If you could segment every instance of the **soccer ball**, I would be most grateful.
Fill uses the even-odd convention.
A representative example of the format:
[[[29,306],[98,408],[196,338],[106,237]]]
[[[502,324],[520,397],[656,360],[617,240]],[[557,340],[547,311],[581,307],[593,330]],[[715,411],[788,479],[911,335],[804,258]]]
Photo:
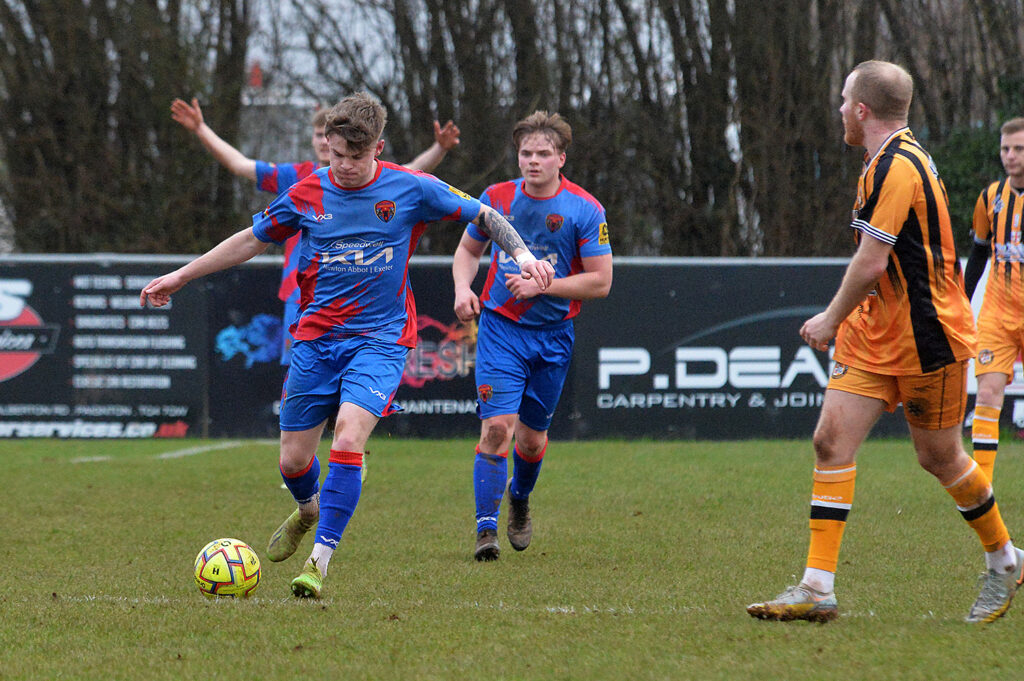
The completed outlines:
[[[221,596],[246,598],[254,591],[259,582],[261,574],[260,560],[254,550],[243,541],[232,538],[223,538],[209,542],[197,555],[194,564],[194,579],[201,592],[206,596],[211,598]]]

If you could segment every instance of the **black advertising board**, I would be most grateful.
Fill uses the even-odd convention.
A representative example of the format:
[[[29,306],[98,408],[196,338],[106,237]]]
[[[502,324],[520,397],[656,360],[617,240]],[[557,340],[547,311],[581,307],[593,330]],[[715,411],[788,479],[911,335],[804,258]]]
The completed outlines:
[[[209,382],[209,435],[213,437],[277,437],[279,402],[285,373],[279,362],[282,304],[275,298],[281,269],[275,261],[272,266],[248,265],[215,274],[199,283],[208,299],[207,325],[210,331]],[[473,377],[476,325],[459,323],[454,314],[450,259],[444,258],[416,258],[410,267],[410,277],[417,306],[418,344],[408,355],[405,372],[394,402],[403,410],[380,421],[375,432],[412,437],[447,437],[476,434],[480,429],[475,410],[475,382]]]
[[[264,257],[193,283],[174,296],[171,308],[139,308],[139,290],[147,281],[188,261],[180,256],[32,256],[0,256],[0,437],[277,437],[279,402],[284,372],[279,359],[282,305],[276,296],[281,258]],[[762,437],[810,438],[831,367],[827,354],[811,350],[798,337],[802,321],[824,308],[841,281],[845,260],[616,259],[613,290],[608,299],[585,302],[577,319],[574,361],[550,432],[552,439],[629,438],[736,439]],[[409,265],[418,311],[418,347],[410,353],[396,400],[403,410],[380,421],[377,433],[414,437],[474,437],[479,433],[474,376],[476,325],[459,323],[454,316],[450,258],[418,257]],[[1003,421],[1024,429],[1024,378],[1018,363],[1003,413]],[[899,412],[879,421],[875,434],[905,434],[906,428]]]
[[[281,274],[280,262],[275,259],[268,263],[248,264],[217,273],[192,284],[201,287],[208,301],[205,325],[209,330],[208,431],[209,437],[247,437],[276,438],[279,434],[278,414],[285,369],[280,362],[283,332],[283,304],[277,297]]]
[[[191,322],[205,317],[205,296],[195,288],[176,295],[171,306],[160,310],[140,308],[139,291],[147,281],[169,269],[158,262],[136,265],[100,257],[41,256],[12,264],[0,259],[0,438],[25,437],[95,438],[181,437],[200,434],[205,403],[207,326]]]
[[[707,439],[739,439],[761,437],[809,437],[813,432],[830,369],[828,356],[805,345],[798,334],[802,322],[823,309],[837,289],[846,265],[846,261],[814,261],[704,259],[666,262],[650,261],[616,262],[613,293],[608,299],[586,302],[576,326],[574,437],[586,438],[605,437]],[[891,432],[903,420],[884,416],[874,432]]]
[[[414,260],[410,270],[410,280],[416,301],[418,337],[417,347],[409,353],[401,385],[394,401],[402,407],[401,411],[382,420],[376,431],[409,437],[442,437],[475,436],[479,434],[479,420],[476,414],[476,387],[474,374],[477,325],[460,323],[454,313],[454,289],[449,258],[434,257]],[[482,265],[474,286],[478,293],[484,280],[485,269]]]

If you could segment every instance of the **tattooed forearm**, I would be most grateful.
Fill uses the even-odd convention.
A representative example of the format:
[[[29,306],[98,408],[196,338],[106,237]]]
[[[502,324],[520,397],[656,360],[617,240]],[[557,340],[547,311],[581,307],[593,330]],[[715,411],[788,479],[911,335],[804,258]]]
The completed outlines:
[[[518,249],[527,248],[523,240],[510,223],[497,211],[486,207],[478,218],[478,226],[503,250],[511,256]]]

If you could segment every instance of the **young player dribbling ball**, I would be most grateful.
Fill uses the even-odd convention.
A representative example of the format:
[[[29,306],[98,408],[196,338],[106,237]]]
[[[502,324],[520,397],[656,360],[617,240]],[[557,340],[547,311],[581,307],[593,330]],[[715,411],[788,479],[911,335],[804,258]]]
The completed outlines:
[[[367,441],[379,419],[394,411],[393,400],[400,383],[407,353],[417,340],[415,306],[408,278],[408,262],[427,223],[434,221],[473,222],[514,259],[525,278],[533,279],[542,291],[550,285],[554,269],[546,262],[537,259],[503,215],[435,177],[378,160],[387,113],[381,103],[365,92],[347,97],[329,111],[325,127],[331,162],[291,187],[254,218],[252,227],[241,230],[192,262],[145,285],[139,303],[162,306],[189,281],[243,262],[265,251],[270,243],[281,243],[300,232],[299,274],[300,306],[292,328],[295,343],[280,416],[281,438],[279,469],[298,506],[270,538],[266,556],[272,561],[282,561],[294,554],[307,531],[316,526],[314,549],[291,585],[294,596],[320,598],[330,561],[360,498],[362,461]],[[326,481],[319,489],[320,465],[315,453],[327,420],[337,409]]]

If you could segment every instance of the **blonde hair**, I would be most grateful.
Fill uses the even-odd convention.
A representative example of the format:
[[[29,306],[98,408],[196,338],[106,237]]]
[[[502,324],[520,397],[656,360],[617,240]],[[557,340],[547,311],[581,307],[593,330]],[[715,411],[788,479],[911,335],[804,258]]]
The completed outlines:
[[[888,121],[907,121],[913,93],[913,80],[909,73],[902,67],[893,63],[877,60],[870,60],[858,64],[852,71],[857,74],[852,85],[851,94],[852,101],[864,103],[879,120]]]
[[[543,110],[539,110],[516,123],[513,129],[512,135],[514,146],[518,150],[523,139],[533,133],[543,133],[547,138],[560,153],[564,153],[572,141],[572,133],[571,126],[557,113],[549,113]]]
[[[315,128],[324,128],[326,125],[327,117],[331,109],[327,107],[321,107],[316,109],[311,117],[310,122],[311,126]]]
[[[1001,135],[1011,135],[1024,130],[1024,117],[1016,117],[1004,122],[1000,129]]]

